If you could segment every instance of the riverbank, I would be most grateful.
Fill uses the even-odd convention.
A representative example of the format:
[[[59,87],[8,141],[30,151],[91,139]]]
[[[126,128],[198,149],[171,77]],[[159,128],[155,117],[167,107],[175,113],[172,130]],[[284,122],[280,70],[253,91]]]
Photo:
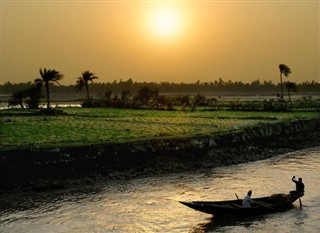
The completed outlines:
[[[63,187],[75,183],[87,183],[102,179],[127,179],[158,174],[177,172],[187,170],[216,167],[264,159],[287,152],[320,145],[320,118],[305,120],[293,120],[286,122],[278,122],[271,124],[263,124],[225,133],[192,137],[161,139],[155,139],[124,143],[100,144],[94,144],[83,146],[55,147],[46,148],[14,149],[3,151],[0,156],[0,186],[1,192],[12,191],[26,191],[30,190],[39,191]]]

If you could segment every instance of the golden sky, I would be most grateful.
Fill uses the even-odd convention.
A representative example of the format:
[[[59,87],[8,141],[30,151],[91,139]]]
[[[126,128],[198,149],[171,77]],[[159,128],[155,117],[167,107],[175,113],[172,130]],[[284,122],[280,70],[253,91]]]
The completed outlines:
[[[66,75],[60,84],[75,84],[82,71],[89,70],[99,77],[99,82],[126,80],[130,78],[135,81],[178,82],[214,81],[218,79],[247,82],[251,82],[258,79],[279,83],[279,64],[283,63],[293,69],[289,79],[294,82],[313,81],[320,82],[320,72],[319,19],[320,1],[261,1],[143,1],[65,1],[59,0],[53,1],[1,0],[1,84],[8,82],[27,82],[39,77],[39,68],[55,69]]]

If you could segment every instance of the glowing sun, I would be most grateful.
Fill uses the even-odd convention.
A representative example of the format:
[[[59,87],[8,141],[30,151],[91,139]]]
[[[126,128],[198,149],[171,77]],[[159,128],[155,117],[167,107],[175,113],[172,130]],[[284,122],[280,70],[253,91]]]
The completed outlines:
[[[151,31],[152,29],[154,35],[160,38],[163,38],[174,37],[178,35],[182,25],[181,24],[181,19],[179,13],[173,9],[165,8],[161,8],[159,9],[154,11],[152,15],[151,16]]]

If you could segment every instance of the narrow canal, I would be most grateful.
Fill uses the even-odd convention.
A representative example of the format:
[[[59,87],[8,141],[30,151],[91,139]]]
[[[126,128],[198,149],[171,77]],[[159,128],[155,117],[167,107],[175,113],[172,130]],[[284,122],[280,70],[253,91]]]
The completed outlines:
[[[165,175],[128,180],[114,181],[106,181],[85,186],[81,185],[66,189],[52,192],[27,192],[15,194],[5,194],[0,196],[0,233],[33,233],[52,232],[56,233],[83,232],[106,232],[110,233],[121,232],[320,232],[320,147],[316,147],[282,155],[271,159],[226,167]],[[306,188],[306,195],[302,198],[303,208],[299,209],[299,202],[294,203],[295,208],[282,213],[277,213],[243,219],[234,219],[230,218],[221,220],[213,218],[209,215],[195,211],[180,204],[179,201],[207,200],[220,200],[235,199],[235,193],[240,197],[244,196],[249,189],[253,189],[253,197],[265,196],[274,193],[286,193],[295,188],[294,184],[291,180],[293,175],[303,178]]]

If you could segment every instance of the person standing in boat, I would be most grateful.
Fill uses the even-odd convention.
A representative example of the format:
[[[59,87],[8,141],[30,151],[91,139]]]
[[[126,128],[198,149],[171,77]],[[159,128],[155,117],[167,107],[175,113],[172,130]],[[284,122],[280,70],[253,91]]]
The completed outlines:
[[[295,175],[294,177],[293,175],[292,180],[296,185],[296,190],[294,191],[290,191],[290,193],[296,195],[300,197],[304,196],[304,189],[305,187],[303,181],[302,183],[302,178],[299,178],[297,182],[297,180],[295,180]]]
[[[252,206],[253,201],[252,200],[251,198],[252,192],[250,189],[247,194],[243,199],[242,206],[245,208],[251,208]]]

